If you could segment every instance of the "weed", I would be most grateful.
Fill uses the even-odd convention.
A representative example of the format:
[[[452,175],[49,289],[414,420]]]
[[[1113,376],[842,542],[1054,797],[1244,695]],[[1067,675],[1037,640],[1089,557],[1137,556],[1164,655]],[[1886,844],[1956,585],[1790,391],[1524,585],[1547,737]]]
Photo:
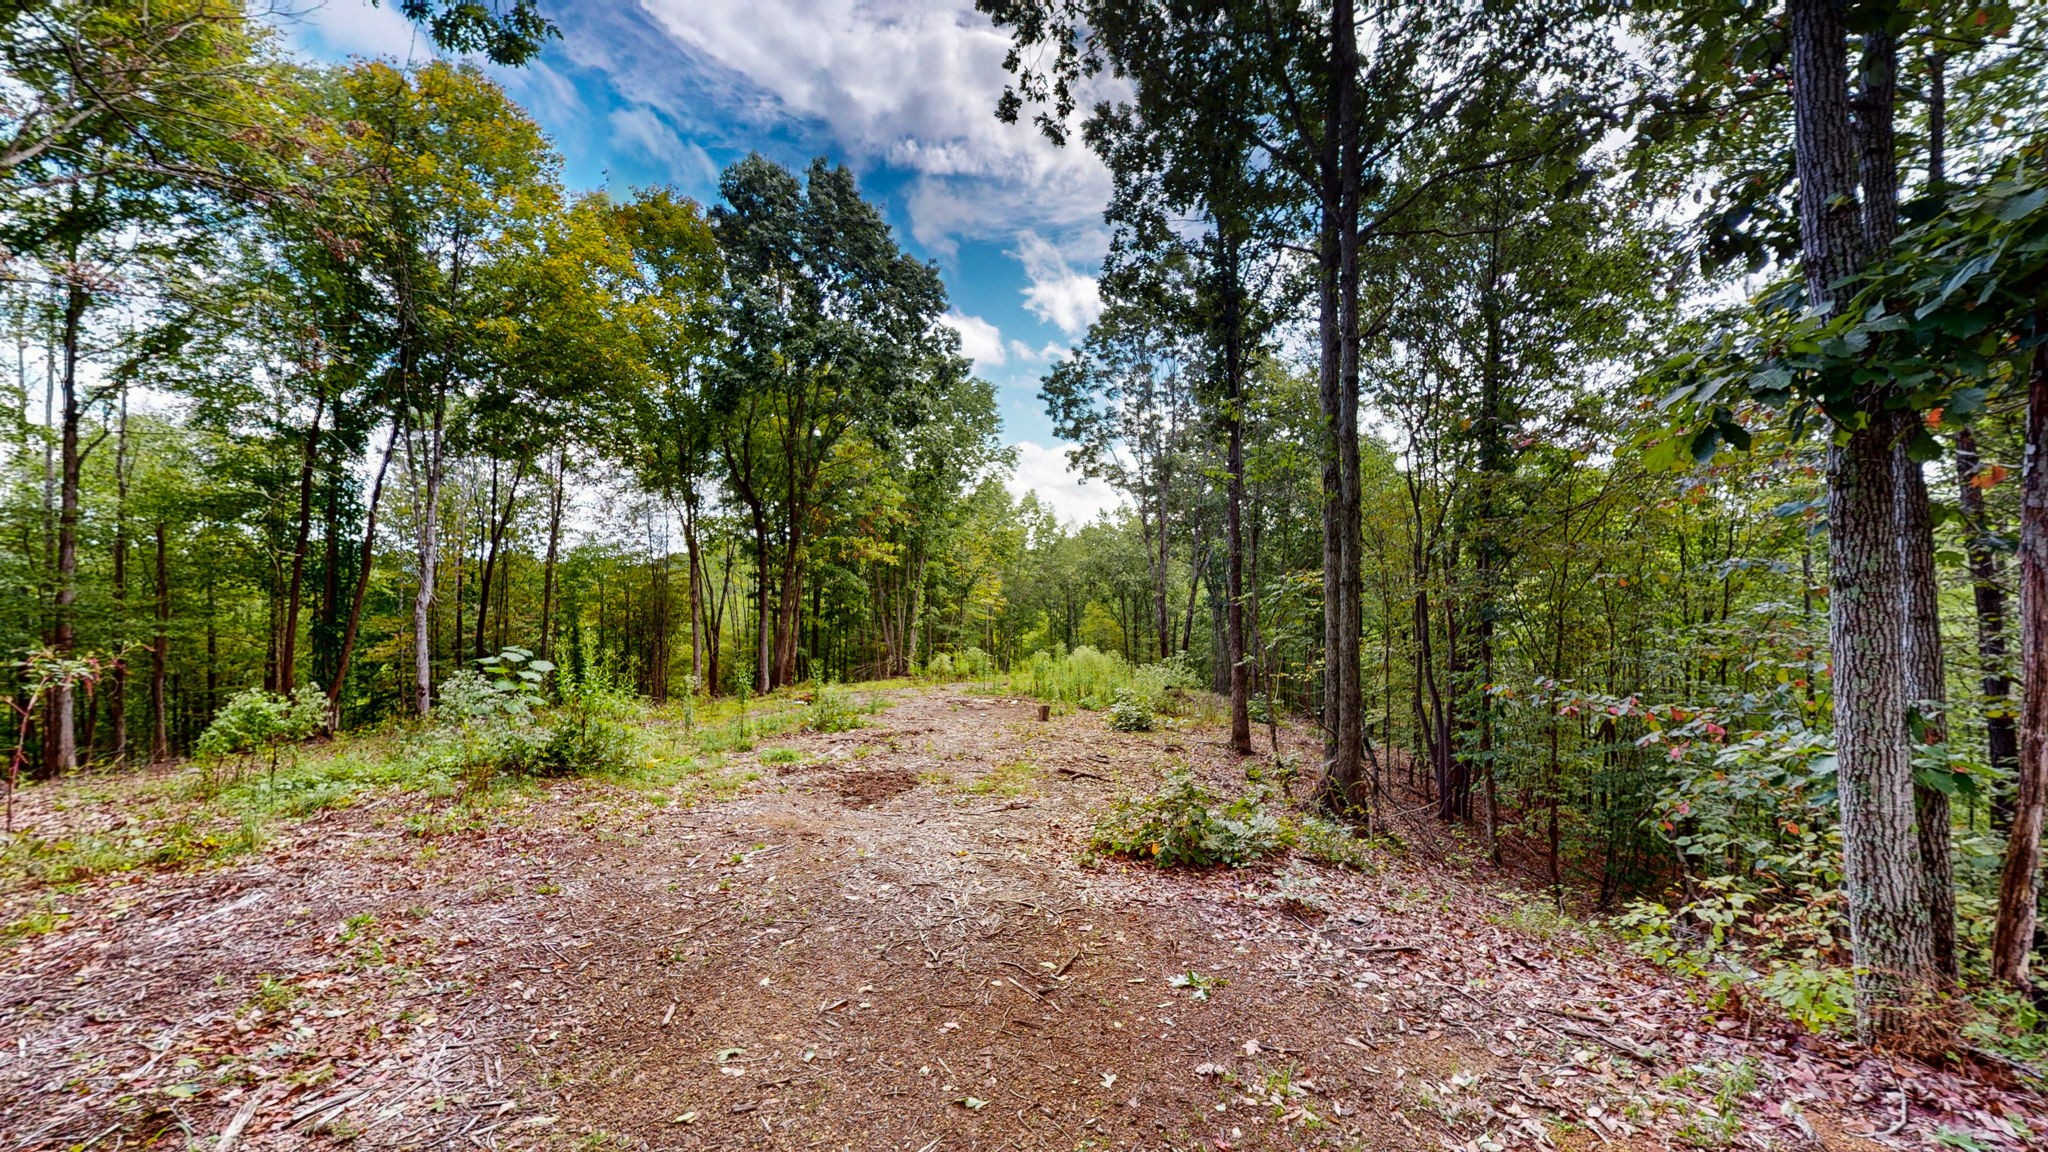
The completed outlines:
[[[1203,1001],[1208,1000],[1212,992],[1227,985],[1228,981],[1218,977],[1206,976],[1191,970],[1186,972],[1172,975],[1168,982],[1172,987],[1188,989],[1192,1000]]]
[[[1284,845],[1280,821],[1262,808],[1257,797],[1248,795],[1226,804],[1184,770],[1173,772],[1164,788],[1151,796],[1119,798],[1095,828],[1089,844],[1094,851],[1149,861],[1161,867],[1243,865]]]
[[[270,974],[259,975],[257,992],[252,1002],[270,1015],[280,1014],[288,1010],[297,998],[297,993],[290,984]]]
[[[1119,732],[1150,732],[1154,726],[1154,719],[1151,709],[1139,701],[1129,689],[1119,689],[1115,694],[1109,710],[1109,727]]]
[[[773,748],[763,750],[758,757],[760,762],[766,764],[775,764],[794,763],[803,759],[803,753],[796,749],[788,748]]]
[[[1032,791],[1042,776],[1040,769],[1025,759],[1012,762],[998,764],[966,786],[965,791],[972,794],[1012,797]]]

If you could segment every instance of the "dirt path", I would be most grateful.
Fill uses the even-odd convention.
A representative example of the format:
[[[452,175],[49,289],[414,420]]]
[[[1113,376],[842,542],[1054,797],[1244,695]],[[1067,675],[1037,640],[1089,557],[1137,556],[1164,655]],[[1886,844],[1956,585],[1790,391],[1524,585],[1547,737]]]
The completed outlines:
[[[1185,764],[1222,785],[1244,780],[1212,731],[1112,734],[1088,714],[1036,723],[1034,705],[925,688],[898,692],[857,731],[772,738],[747,755],[762,776],[733,799],[683,807],[637,790],[566,783],[533,801],[469,816],[401,794],[323,814],[270,843],[259,862],[196,873],[144,873],[66,894],[62,928],[21,941],[0,963],[0,1149],[201,1144],[206,1148],[409,1147],[992,1149],[1160,1148],[1871,1147],[1907,1091],[1908,1125],[1880,1142],[1907,1147],[1934,1130],[1933,1105],[1988,1147],[2020,1147],[1990,1095],[1953,1076],[1843,1059],[1811,1041],[1705,1025],[1690,992],[1502,890],[1482,890],[1437,867],[1397,858],[1366,874],[1301,860],[1193,875],[1082,860],[1089,828],[1109,799]]]

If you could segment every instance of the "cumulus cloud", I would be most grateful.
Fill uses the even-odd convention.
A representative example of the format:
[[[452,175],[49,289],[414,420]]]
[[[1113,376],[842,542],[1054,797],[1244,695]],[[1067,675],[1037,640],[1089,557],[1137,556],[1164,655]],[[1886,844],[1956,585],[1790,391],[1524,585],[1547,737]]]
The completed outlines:
[[[1104,482],[1086,480],[1070,468],[1065,449],[1059,446],[1048,447],[1031,441],[1021,441],[1015,445],[1016,467],[1009,484],[1012,494],[1021,497],[1024,493],[1035,491],[1041,501],[1051,508],[1061,522],[1070,527],[1086,524],[1104,512],[1124,504],[1122,496]]]
[[[334,54],[403,59],[433,56],[432,44],[397,9],[396,2],[374,6],[366,0],[327,0],[320,4],[279,16],[279,23],[289,37],[303,44],[310,39]]]
[[[1026,308],[1042,320],[1055,325],[1071,337],[1079,334],[1100,315],[1102,310],[1096,278],[1073,270],[1058,248],[1033,231],[1027,230],[1017,234],[1017,248],[1011,253],[1022,264],[1029,283],[1023,291]]]
[[[1032,363],[1048,363],[1064,356],[1067,350],[1056,342],[1049,342],[1035,350],[1021,340],[1012,339],[1008,343],[1009,356],[1021,362]]]
[[[1054,148],[1029,126],[1001,124],[992,113],[1007,76],[1002,66],[1008,39],[964,0],[640,0],[646,15],[696,64],[697,80],[725,114],[756,128],[791,122],[821,125],[854,167],[883,164],[914,174],[908,200],[913,236],[942,251],[961,238],[990,238],[1006,234],[1022,219],[1060,228],[1096,219],[1110,189],[1106,171],[1086,147]],[[601,43],[581,51],[612,54],[617,46]]]
[[[962,354],[983,368],[1002,365],[1006,359],[1006,345],[997,326],[977,316],[968,315],[951,309],[938,322],[954,330],[960,337]]]

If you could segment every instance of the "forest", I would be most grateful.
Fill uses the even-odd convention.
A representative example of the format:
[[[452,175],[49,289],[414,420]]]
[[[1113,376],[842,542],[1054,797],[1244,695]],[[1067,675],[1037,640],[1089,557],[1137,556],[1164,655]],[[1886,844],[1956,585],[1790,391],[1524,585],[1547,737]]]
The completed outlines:
[[[71,780],[141,778],[286,741],[309,749],[431,728],[437,716],[691,715],[887,684],[966,684],[1143,729],[1199,696],[1231,753],[1305,783],[1310,807],[1372,844],[1428,835],[1621,933],[1638,953],[1822,1032],[1876,1044],[1990,1028],[2020,1061],[2046,1054],[2040,878],[2048,773],[2048,30],[2041,5],[1904,0],[1598,4],[1583,0],[975,1],[1010,50],[996,119],[1098,157],[1111,178],[1097,320],[1045,372],[1038,395],[1076,470],[1122,503],[1083,524],[1018,491],[995,390],[963,353],[940,264],[914,256],[849,166],[748,156],[723,168],[708,204],[662,186],[622,194],[569,187],[553,142],[492,76],[527,64],[557,37],[545,3],[397,3],[443,51],[425,63],[306,61],[250,0],[24,0],[0,6],[0,302],[12,347],[0,464],[0,654],[10,801]],[[578,770],[604,742],[511,751],[468,749],[463,771]]]

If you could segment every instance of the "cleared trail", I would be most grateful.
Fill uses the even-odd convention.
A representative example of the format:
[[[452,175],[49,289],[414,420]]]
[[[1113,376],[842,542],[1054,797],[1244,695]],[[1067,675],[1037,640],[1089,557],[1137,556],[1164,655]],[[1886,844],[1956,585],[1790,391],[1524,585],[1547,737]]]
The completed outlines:
[[[1297,860],[1192,874],[1082,859],[1089,829],[1109,800],[1186,765],[1224,789],[1243,786],[1242,767],[1209,729],[1118,735],[1087,714],[1036,722],[1034,704],[924,687],[885,693],[887,707],[849,733],[780,736],[741,756],[760,776],[729,799],[679,806],[658,791],[572,782],[478,814],[400,794],[324,813],[275,838],[257,861],[202,872],[145,874],[68,893],[63,927],[12,946],[0,994],[0,1149],[199,1142],[210,1148],[416,1147],[998,1149],[1148,1148],[1865,1147],[1896,1118],[1905,1084],[1909,1122],[1880,1142],[1912,1147],[1943,1114],[2005,1100],[1953,1075],[1852,1056],[1812,1041],[1705,1024],[1695,993],[1478,875],[1392,855],[1368,873]]]

